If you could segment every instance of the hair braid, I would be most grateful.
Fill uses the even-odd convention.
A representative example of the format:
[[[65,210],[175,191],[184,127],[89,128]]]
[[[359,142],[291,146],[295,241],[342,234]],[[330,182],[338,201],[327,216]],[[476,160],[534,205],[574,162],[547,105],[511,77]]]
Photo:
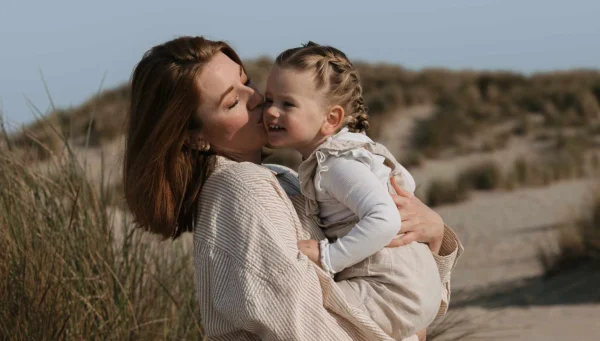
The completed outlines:
[[[353,132],[362,132],[368,130],[369,126],[367,111],[363,100],[359,74],[351,62],[343,52],[331,46],[323,46],[310,41],[301,47],[290,49],[283,52],[276,58],[276,66],[289,67],[301,71],[311,70],[315,72],[315,81],[318,89],[325,88],[326,94],[325,96],[330,105],[337,104],[342,106],[345,111],[344,124]]]

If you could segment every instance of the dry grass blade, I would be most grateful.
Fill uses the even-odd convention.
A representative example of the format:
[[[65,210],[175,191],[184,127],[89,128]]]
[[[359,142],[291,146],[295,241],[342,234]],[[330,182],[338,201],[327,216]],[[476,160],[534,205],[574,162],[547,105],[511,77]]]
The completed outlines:
[[[499,340],[506,339],[518,332],[521,326],[513,326],[509,329],[498,327],[494,323],[503,312],[499,309],[486,310],[476,315],[463,308],[450,308],[447,314],[443,317],[436,320],[427,330],[427,341],[466,341],[489,340]],[[452,294],[455,301],[467,301],[473,298],[471,294],[458,291]]]
[[[85,172],[71,152],[61,156],[52,155],[47,167],[39,169],[8,148],[0,148],[0,242],[4,249],[0,256],[0,291],[7,294],[0,295],[0,339],[10,341],[25,340],[202,340],[202,336],[194,287],[194,278],[190,248],[183,245],[184,241],[162,243],[136,230],[126,217],[126,213],[111,205],[109,189],[88,182]],[[3,127],[5,139],[12,139]],[[63,148],[69,149],[65,139]]]
[[[592,188],[588,210],[583,215],[583,217],[574,217],[572,224],[565,226],[558,231],[556,243],[558,247],[558,252],[554,251],[547,247],[540,247],[538,253],[538,259],[544,270],[546,276],[549,277],[572,270],[577,267],[584,265],[600,266],[600,185]]]

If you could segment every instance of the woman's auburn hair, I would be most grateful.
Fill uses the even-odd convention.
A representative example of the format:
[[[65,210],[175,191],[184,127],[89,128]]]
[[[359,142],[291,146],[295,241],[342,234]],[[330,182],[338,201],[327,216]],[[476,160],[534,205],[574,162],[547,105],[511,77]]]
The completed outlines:
[[[131,80],[131,93],[123,168],[123,179],[125,199],[138,227],[174,240],[185,231],[192,231],[197,211],[199,195],[203,185],[214,169],[216,155],[188,148],[184,142],[189,131],[203,129],[202,122],[198,121],[196,114],[202,97],[197,85],[202,68],[218,53],[223,53],[238,64],[243,65],[235,51],[225,42],[208,40],[202,37],[181,37],[153,47],[145,53],[133,72]]]

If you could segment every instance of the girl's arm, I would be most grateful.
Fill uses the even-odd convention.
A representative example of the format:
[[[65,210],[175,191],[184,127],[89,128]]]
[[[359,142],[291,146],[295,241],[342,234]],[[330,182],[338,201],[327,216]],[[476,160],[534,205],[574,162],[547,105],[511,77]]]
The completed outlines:
[[[431,244],[440,246],[432,252],[440,273],[441,280],[444,290],[439,315],[443,315],[447,310],[451,295],[450,284],[451,273],[464,250],[462,244],[452,229],[445,225],[441,217],[433,210],[424,204],[412,194],[403,190],[398,186],[394,186],[398,195],[390,195],[397,205],[401,216],[412,219],[415,224],[408,223],[403,226],[403,232],[414,232],[413,238],[419,242],[428,243],[431,249]],[[320,228],[305,214],[305,199],[300,192],[300,184],[297,174],[293,170],[277,166],[279,182],[291,199],[304,227],[303,239],[319,240],[323,238],[323,234]],[[390,243],[389,247],[397,247],[405,244],[405,239],[395,239]],[[319,260],[317,252],[316,259]]]
[[[365,164],[356,160],[340,157],[336,157],[327,161],[328,170],[321,172],[320,187],[358,216],[360,220],[348,233],[331,244],[322,243],[321,252],[321,260],[323,268],[331,272],[336,273],[363,260],[385,247],[398,233],[401,227],[401,219],[396,206],[387,189]]]

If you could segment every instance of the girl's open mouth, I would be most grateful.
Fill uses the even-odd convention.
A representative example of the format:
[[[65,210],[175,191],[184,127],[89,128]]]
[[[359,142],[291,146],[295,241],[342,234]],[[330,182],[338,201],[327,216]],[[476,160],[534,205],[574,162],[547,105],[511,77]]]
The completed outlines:
[[[280,126],[276,125],[269,124],[271,125],[268,125],[268,131],[270,132],[274,132],[283,131],[286,129]]]

